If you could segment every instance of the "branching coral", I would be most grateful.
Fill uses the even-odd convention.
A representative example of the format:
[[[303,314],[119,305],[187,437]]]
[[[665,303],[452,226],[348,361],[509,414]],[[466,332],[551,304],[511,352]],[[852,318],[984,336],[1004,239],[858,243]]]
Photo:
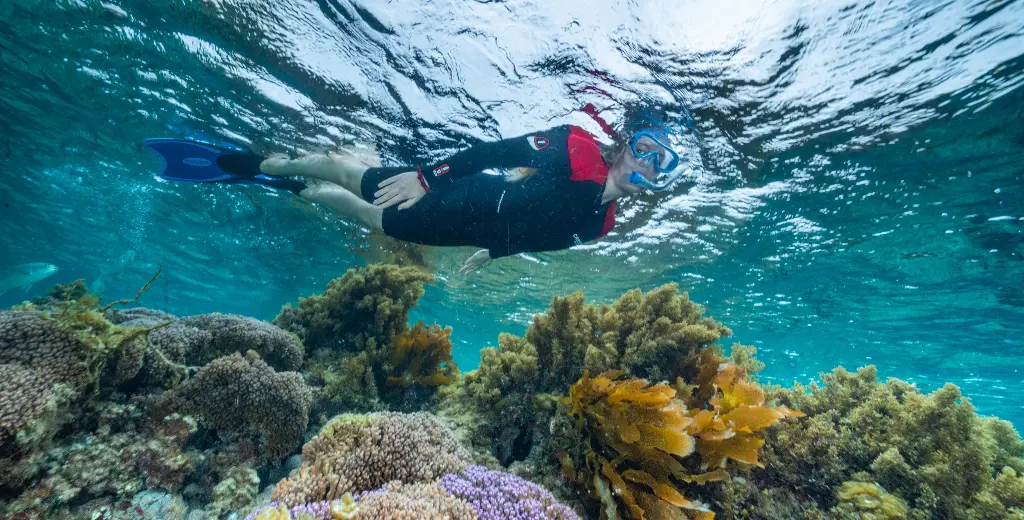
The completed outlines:
[[[346,493],[375,489],[395,480],[407,483],[428,482],[444,474],[464,469],[472,461],[469,452],[458,443],[451,431],[429,414],[376,413],[365,415],[341,415],[328,422],[318,435],[304,446],[302,466],[290,477],[280,482],[274,492],[274,498],[290,506],[339,498]]]
[[[404,484],[394,480],[380,489],[354,494],[346,494],[340,499],[303,504],[289,508],[279,502],[273,502],[248,516],[246,520],[370,520],[382,519],[439,520],[480,520],[494,517],[481,517],[476,515],[472,506],[466,501],[454,495],[435,483]]]
[[[544,488],[521,478],[504,472],[489,470],[481,466],[471,466],[460,473],[447,474],[439,480],[439,486],[452,494],[469,502],[479,520],[578,520],[576,513],[560,503]]]
[[[267,364],[280,371],[294,371],[299,369],[303,362],[303,347],[297,337],[267,322],[239,315],[213,313],[182,318],[178,323],[182,326],[201,330],[210,333],[210,341],[201,352],[193,351],[184,361],[191,365],[202,365],[218,357],[235,353],[244,353],[250,350],[256,351]]]
[[[217,359],[199,370],[195,376],[180,386],[157,397],[154,402],[157,412],[171,411],[196,416],[203,425],[217,430],[222,434],[231,434],[257,440],[262,455],[271,459],[286,456],[299,442],[308,422],[308,414],[312,401],[312,393],[300,374],[293,372],[276,372],[255,353],[250,351],[245,357],[235,354]]]
[[[309,349],[339,348],[352,352],[382,348],[407,328],[408,313],[424,293],[423,284],[434,281],[433,277],[414,268],[391,265],[370,265],[364,268],[352,268],[341,277],[331,281],[323,294],[301,299],[298,307],[285,306],[275,320],[275,324],[298,335]]]

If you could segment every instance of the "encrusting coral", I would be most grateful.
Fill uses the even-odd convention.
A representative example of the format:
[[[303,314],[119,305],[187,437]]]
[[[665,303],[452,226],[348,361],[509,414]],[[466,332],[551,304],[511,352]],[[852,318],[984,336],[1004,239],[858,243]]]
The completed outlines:
[[[234,466],[223,471],[223,478],[213,487],[211,504],[207,508],[207,513],[213,518],[219,518],[226,512],[242,508],[251,502],[258,493],[260,480],[255,469],[248,465]]]
[[[428,482],[445,474],[462,470],[471,463],[471,455],[455,438],[451,431],[431,415],[424,413],[405,414],[386,412],[363,415],[346,414],[336,417],[323,427],[318,435],[304,446],[302,464],[293,475],[279,483],[272,494],[274,499],[290,506],[337,499],[345,494],[375,489],[395,480],[408,484]]]
[[[218,358],[202,368],[190,379],[181,385],[158,396],[153,403],[157,413],[176,412],[194,416],[204,425],[217,430],[222,434],[230,433],[238,437],[255,440],[259,454],[268,459],[283,458],[298,445],[308,422],[309,409],[312,403],[312,391],[304,382],[301,374],[294,372],[276,372],[255,352],[249,351],[244,358],[238,354]]]

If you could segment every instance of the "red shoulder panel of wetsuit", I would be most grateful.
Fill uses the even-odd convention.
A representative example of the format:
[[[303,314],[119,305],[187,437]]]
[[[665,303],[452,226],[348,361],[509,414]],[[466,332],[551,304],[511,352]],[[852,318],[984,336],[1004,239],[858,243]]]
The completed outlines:
[[[592,181],[603,185],[607,179],[608,168],[604,161],[597,143],[592,135],[579,127],[570,126],[570,133],[567,147],[569,156],[571,173],[570,179],[574,181]]]
[[[616,204],[613,200],[609,205],[606,211],[604,223],[601,231],[598,235],[598,238],[605,236],[609,232],[614,228],[615,224],[615,210]]]
[[[593,135],[577,126],[570,126],[570,133],[567,146],[570,162],[570,168],[571,172],[570,179],[574,181],[590,181],[595,182],[603,186],[607,180],[608,172],[608,167],[604,162],[600,149]],[[603,228],[597,237],[602,237],[612,230],[615,224],[615,204],[613,200],[607,208]]]

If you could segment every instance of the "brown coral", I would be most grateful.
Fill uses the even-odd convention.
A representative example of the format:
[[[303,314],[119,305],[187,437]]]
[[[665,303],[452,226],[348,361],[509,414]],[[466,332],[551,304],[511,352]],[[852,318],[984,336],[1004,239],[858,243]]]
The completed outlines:
[[[197,417],[204,426],[257,440],[264,456],[272,459],[286,456],[299,442],[308,422],[309,409],[312,403],[312,391],[303,381],[301,374],[293,372],[276,372],[254,352],[250,351],[245,357],[235,354],[219,358],[199,370],[194,377],[180,386],[157,397],[154,403],[157,412],[172,411]]]
[[[70,382],[81,376],[86,349],[73,335],[61,329],[56,321],[44,318],[34,312],[0,311],[0,376],[4,383],[0,389],[0,443],[8,441],[25,425],[44,409],[51,387],[57,383]]]
[[[404,414],[387,412],[362,415],[345,414],[332,419],[318,435],[304,446],[302,466],[290,477],[280,482],[273,493],[273,498],[290,506],[339,498],[346,493],[373,490],[395,480],[405,483],[429,482],[445,474],[462,470],[471,463],[471,455],[455,438],[452,432],[431,415],[423,413]]]

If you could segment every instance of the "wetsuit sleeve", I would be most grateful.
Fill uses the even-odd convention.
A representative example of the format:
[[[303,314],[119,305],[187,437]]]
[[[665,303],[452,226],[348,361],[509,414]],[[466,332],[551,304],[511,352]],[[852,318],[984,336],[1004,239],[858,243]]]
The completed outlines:
[[[422,167],[422,174],[430,189],[444,189],[450,187],[457,179],[476,174],[488,168],[511,168],[520,167],[543,168],[553,165],[560,161],[567,162],[567,141],[569,133],[569,126],[562,126],[538,133],[492,142],[481,143],[459,152],[438,163]]]

